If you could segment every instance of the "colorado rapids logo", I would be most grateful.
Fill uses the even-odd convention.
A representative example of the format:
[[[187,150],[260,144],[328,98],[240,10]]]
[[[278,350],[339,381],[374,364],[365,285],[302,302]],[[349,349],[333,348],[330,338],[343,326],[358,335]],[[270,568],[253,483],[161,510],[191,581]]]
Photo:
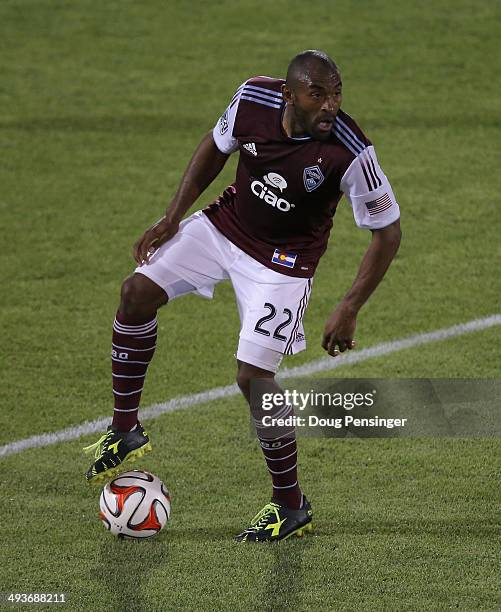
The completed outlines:
[[[307,192],[311,192],[316,189],[322,184],[324,180],[324,176],[321,170],[318,165],[313,166],[305,168],[303,172],[303,179],[305,188]]]

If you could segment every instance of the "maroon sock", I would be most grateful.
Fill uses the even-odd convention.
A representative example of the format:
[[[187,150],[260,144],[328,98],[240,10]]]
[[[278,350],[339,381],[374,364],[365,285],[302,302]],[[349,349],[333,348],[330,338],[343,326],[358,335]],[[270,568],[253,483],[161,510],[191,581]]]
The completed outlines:
[[[260,443],[272,480],[273,488],[272,501],[294,509],[299,509],[302,505],[302,494],[298,483],[297,468],[297,447],[294,427],[263,427],[259,420],[265,415],[275,418],[286,418],[293,415],[293,408],[289,405],[277,410],[273,413],[266,411],[259,411],[259,417],[254,410],[254,422]]]
[[[113,326],[112,345],[112,373],[113,377],[114,411],[112,426],[121,431],[129,431],[134,428],[138,421],[138,409],[147,369],[155,351],[157,334],[157,321],[156,316],[147,322],[132,325],[124,316],[117,313]]]

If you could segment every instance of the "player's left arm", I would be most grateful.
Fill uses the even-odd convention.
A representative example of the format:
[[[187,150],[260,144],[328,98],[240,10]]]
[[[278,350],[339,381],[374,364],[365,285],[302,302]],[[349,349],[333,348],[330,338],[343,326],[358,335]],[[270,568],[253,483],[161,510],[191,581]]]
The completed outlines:
[[[339,352],[354,348],[354,337],[358,312],[376,288],[384,276],[400,245],[401,236],[400,221],[398,219],[388,226],[380,229],[372,230],[372,240],[363,258],[357,275],[350,289],[327,321],[325,328],[322,346],[330,355],[335,356]]]
[[[341,179],[341,187],[352,207],[355,220],[359,227],[371,230],[372,240],[363,258],[356,277],[351,287],[327,321],[324,332],[322,346],[332,356],[354,347],[354,337],[358,312],[382,280],[398,250],[401,241],[400,210],[388,180],[380,167],[373,147],[369,146],[356,157]]]

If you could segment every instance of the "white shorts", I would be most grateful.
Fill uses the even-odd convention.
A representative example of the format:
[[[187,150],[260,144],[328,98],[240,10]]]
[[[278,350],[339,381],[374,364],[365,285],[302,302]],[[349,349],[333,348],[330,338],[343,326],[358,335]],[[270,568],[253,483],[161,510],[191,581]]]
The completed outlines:
[[[228,240],[209,220],[203,212],[199,211],[181,222],[179,232],[155,252],[148,263],[137,267],[134,272],[145,275],[166,291],[169,301],[192,292],[211,300],[216,283],[229,279],[232,283],[236,296],[241,325],[237,359],[270,371],[277,371],[283,356],[298,353],[306,348],[302,319],[311,293],[312,279],[287,276],[265,267]]]

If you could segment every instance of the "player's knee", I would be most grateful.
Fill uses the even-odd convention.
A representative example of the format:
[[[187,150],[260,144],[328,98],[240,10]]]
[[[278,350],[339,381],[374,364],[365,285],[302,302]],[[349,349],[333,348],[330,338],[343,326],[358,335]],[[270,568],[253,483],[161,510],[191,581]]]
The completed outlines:
[[[124,315],[142,317],[151,315],[153,316],[159,307],[167,302],[167,297],[164,291],[155,283],[145,276],[140,274],[133,274],[124,281],[121,288],[121,295],[120,310]]]
[[[247,398],[250,394],[251,388],[251,384],[253,380],[266,378],[267,379],[274,379],[274,373],[244,362],[241,362],[237,373],[236,380],[238,386],[242,392]]]
[[[246,395],[250,387],[250,380],[248,376],[242,372],[242,368],[241,367],[237,373],[236,380],[239,389]]]

